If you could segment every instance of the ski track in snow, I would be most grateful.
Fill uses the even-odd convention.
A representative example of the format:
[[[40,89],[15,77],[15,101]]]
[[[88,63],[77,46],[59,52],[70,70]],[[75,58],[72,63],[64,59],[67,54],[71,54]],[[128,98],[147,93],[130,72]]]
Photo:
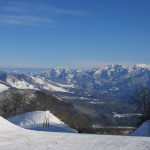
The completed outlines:
[[[76,132],[76,131],[68,126],[63,122],[61,121],[55,116],[51,113],[49,112],[48,116],[49,120],[49,128],[43,128],[43,124],[45,117],[46,114],[45,111],[33,111],[35,112],[30,112],[19,115],[17,115],[13,117],[8,118],[9,121],[21,127],[29,129],[41,131],[58,132],[67,132],[72,133]]]

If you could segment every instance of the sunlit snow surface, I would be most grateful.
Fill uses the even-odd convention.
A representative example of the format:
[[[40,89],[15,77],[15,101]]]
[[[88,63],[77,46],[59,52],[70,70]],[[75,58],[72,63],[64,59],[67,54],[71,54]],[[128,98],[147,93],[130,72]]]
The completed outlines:
[[[50,81],[46,80],[43,78],[30,76],[26,76],[28,77],[32,80],[31,84],[30,82],[23,79],[19,79],[15,77],[14,77],[11,75],[9,75],[6,80],[8,84],[9,84],[13,87],[20,89],[33,89],[37,90],[42,89],[53,91],[64,92],[68,92],[68,90],[64,89],[64,87],[67,88],[69,88],[73,85],[68,85],[69,86],[67,87],[67,85],[64,85],[58,84],[59,85],[50,82]]]
[[[13,87],[20,89],[34,89],[34,86],[33,85],[26,82],[27,81],[16,80],[18,79],[13,79],[9,77],[7,77],[7,81],[6,79],[7,83],[8,83]]]
[[[1,93],[9,89],[9,87],[5,85],[0,83],[0,93]]]
[[[0,150],[149,150],[150,148],[150,138],[140,137],[135,137],[117,136],[95,135],[86,134],[70,133],[64,133],[48,132],[34,131],[21,128],[14,125],[10,123],[1,117],[0,118]]]

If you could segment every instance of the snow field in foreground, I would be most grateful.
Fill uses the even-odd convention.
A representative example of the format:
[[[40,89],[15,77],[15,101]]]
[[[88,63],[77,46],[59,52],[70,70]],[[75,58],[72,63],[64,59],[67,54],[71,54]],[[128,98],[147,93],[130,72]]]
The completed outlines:
[[[117,136],[95,135],[87,134],[67,133],[45,132],[38,131],[34,131],[21,128],[14,125],[1,117],[0,118],[0,150],[53,150],[149,150],[150,148],[150,138],[144,137],[137,137]]]

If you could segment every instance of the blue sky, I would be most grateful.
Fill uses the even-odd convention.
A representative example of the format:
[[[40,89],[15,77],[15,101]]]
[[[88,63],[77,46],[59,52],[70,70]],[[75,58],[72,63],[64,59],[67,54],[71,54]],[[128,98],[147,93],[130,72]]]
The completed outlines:
[[[0,0],[0,67],[52,67],[60,66],[71,67],[84,67],[97,66],[101,64],[108,64],[112,63],[129,64],[141,63],[150,64],[150,8],[150,0],[73,0],[6,0]]]

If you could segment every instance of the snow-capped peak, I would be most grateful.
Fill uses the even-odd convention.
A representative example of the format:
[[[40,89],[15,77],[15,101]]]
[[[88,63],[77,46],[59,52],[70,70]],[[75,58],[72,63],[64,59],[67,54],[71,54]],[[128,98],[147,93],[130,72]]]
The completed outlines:
[[[145,69],[150,70],[150,65],[142,64],[137,64],[132,67],[135,69]]]

